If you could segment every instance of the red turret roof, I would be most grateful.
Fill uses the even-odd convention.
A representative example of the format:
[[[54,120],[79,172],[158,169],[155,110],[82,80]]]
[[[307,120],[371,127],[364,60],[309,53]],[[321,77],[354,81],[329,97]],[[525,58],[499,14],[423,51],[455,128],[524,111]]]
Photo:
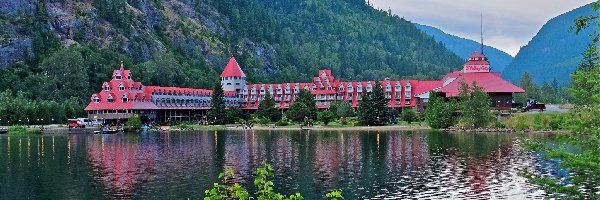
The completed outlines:
[[[221,78],[228,77],[246,77],[246,76],[233,56],[232,56],[228,63],[224,69],[221,75]]]
[[[472,58],[481,57],[485,57],[485,55],[482,55],[484,54],[477,52],[472,53],[469,57]]]

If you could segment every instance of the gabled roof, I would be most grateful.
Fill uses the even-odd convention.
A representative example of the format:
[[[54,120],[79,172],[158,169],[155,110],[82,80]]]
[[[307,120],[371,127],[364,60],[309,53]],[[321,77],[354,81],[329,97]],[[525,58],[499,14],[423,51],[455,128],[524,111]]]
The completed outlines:
[[[442,87],[439,91],[441,93],[445,93],[447,97],[454,97],[459,95],[460,82],[463,81],[469,85],[472,85],[474,81],[478,86],[482,87],[484,92],[491,93],[524,93],[525,91],[519,87],[512,84],[504,80],[500,77],[498,73],[460,73],[457,78],[448,84]]]
[[[443,83],[442,81],[418,81],[418,85],[419,86],[415,87],[415,96],[432,91],[433,90],[437,89],[442,87]]]
[[[222,78],[225,77],[246,77],[246,76],[233,56],[232,56],[223,71],[220,77]]]

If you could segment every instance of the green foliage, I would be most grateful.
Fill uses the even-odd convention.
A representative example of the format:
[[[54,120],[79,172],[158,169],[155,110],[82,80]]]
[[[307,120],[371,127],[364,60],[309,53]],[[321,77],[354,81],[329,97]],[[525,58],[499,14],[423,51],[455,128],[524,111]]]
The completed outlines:
[[[258,189],[255,193],[256,197],[251,197],[247,190],[237,183],[233,183],[235,177],[233,169],[225,167],[225,172],[218,175],[221,182],[214,183],[213,188],[205,191],[206,196],[204,200],[236,199],[241,200],[253,199],[266,200],[301,200],[305,198],[301,194],[297,192],[291,195],[283,195],[274,191],[275,185],[271,179],[274,175],[272,166],[264,161],[262,162],[263,167],[257,168],[256,177],[253,182],[254,186]],[[335,190],[324,195],[329,200],[338,200],[343,198],[341,190]]]
[[[125,125],[128,130],[131,131],[139,131],[141,129],[142,123],[140,118],[139,115],[135,114],[130,119],[129,118]]]
[[[249,194],[247,190],[243,188],[240,184],[236,183],[232,185],[227,183],[235,179],[235,175],[233,169],[225,167],[225,172],[219,174],[219,178],[222,182],[217,182],[213,184],[213,188],[205,191],[206,196],[203,200],[219,200],[234,199],[245,200],[249,199]]]
[[[426,110],[425,116],[425,120],[429,125],[431,127],[435,129],[447,128],[454,124],[454,120],[453,115],[456,110],[456,104],[453,100],[446,102],[443,97],[436,93],[432,92],[429,99],[428,106]]]
[[[270,123],[270,119],[262,117],[258,117],[256,120],[256,124],[257,123],[264,126],[265,125],[269,124]]]
[[[25,126],[21,125],[13,125],[8,128],[8,134],[26,134],[27,132],[27,128]]]
[[[225,105],[224,93],[222,88],[219,84],[213,88],[212,99],[211,97],[212,102],[212,106],[210,111],[207,113],[208,120],[213,122],[213,124],[221,125],[226,123],[227,119],[227,115]]]
[[[79,117],[83,117],[87,116],[82,105],[73,98],[60,103],[53,101],[37,100],[33,101],[26,98],[23,92],[18,92],[14,94],[9,90],[0,93],[0,125],[8,125],[19,124],[23,125],[27,124],[27,120],[29,119],[29,124],[39,124],[66,123],[67,118]]]
[[[295,101],[294,100],[294,104],[299,103],[303,104],[307,107],[303,110],[306,117],[310,120],[316,120],[317,116],[318,108],[317,110],[314,94],[313,96],[309,90],[301,90],[297,95],[297,97]]]
[[[241,120],[244,116],[242,109],[236,107],[232,107],[227,109],[226,118],[227,116],[227,122],[225,123],[235,123]]]
[[[342,191],[340,190],[335,190],[331,192],[330,192],[325,195],[327,199],[328,200],[339,200],[343,198],[342,195]]]
[[[374,86],[371,92],[364,92],[360,102],[359,103],[359,118],[360,122],[364,125],[381,125],[387,123],[389,116],[389,108],[387,107],[388,101],[385,97],[385,94],[380,84],[378,83],[373,83]]]
[[[478,128],[485,127],[495,120],[494,116],[490,111],[490,99],[487,93],[483,91],[483,89],[474,82],[470,85],[461,80],[460,85],[459,107],[461,112],[460,123],[464,126],[468,128]]]
[[[353,117],[356,115],[355,112],[354,108],[353,108],[351,103],[348,101],[337,101],[335,105],[336,110],[330,109],[335,112],[336,112],[337,116],[340,117],[348,118],[349,117]]]
[[[275,108],[275,102],[272,95],[267,91],[260,103],[258,109],[256,113],[257,116],[271,120],[273,122],[279,121],[281,119],[282,115],[280,111]]]
[[[277,126],[289,126],[289,123],[287,121],[281,120],[277,122],[274,124]]]
[[[417,119],[417,115],[416,114],[413,110],[414,109],[404,109],[401,114],[401,119],[409,124],[416,120]]]
[[[318,120],[322,122],[326,125],[328,125],[328,124],[336,119],[336,115],[331,111],[330,110],[326,110],[318,113]]]

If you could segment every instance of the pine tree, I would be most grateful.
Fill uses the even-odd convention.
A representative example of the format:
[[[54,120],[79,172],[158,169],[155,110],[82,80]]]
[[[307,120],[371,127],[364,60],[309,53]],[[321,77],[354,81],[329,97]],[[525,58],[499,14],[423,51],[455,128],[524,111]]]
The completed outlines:
[[[310,120],[316,120],[317,118],[317,111],[318,111],[314,97],[309,90],[301,90],[297,95],[296,99],[294,102],[294,104],[298,102],[304,104],[307,108],[308,109],[306,115]]]
[[[375,86],[371,92],[367,92],[363,94],[362,99],[359,103],[359,118],[361,122],[365,125],[379,125],[387,123],[389,115],[388,101],[385,96],[383,89],[379,83],[376,83]]]
[[[274,122],[278,121],[281,119],[281,115],[279,111],[273,106],[275,106],[275,102],[272,95],[271,95],[269,91],[267,91],[260,103],[256,114],[260,117],[263,117],[268,119]]]
[[[378,125],[387,123],[389,116],[388,100],[385,97],[385,93],[380,83],[376,83],[374,88],[373,89],[370,99],[372,106],[371,108],[374,110],[376,123],[378,124]]]
[[[212,97],[212,107],[207,116],[209,121],[214,121],[214,124],[225,124],[227,120],[227,117],[225,105],[224,93],[221,85],[216,85],[213,90]]]
[[[371,99],[371,94],[367,92],[363,92],[361,99],[358,104],[359,104],[359,108],[358,117],[361,124],[366,125],[372,125],[374,124],[374,120],[373,115],[374,117],[374,110],[370,107],[372,106]]]

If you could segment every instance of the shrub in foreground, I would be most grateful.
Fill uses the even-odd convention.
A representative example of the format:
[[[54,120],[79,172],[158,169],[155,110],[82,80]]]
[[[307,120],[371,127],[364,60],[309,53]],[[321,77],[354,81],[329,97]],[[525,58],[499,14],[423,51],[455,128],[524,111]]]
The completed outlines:
[[[214,183],[213,188],[205,191],[206,196],[204,200],[238,199],[241,200],[255,199],[262,200],[301,200],[305,198],[298,192],[291,195],[284,195],[274,192],[274,184],[272,180],[270,180],[274,175],[272,166],[263,162],[264,167],[258,168],[256,174],[257,176],[253,182],[258,191],[254,193],[255,197],[251,197],[249,192],[238,183],[230,184],[234,179],[234,172],[232,168],[225,168],[225,172],[219,174],[219,178],[221,182]],[[342,192],[339,190],[335,190],[325,195],[326,199],[331,200],[337,200],[342,199]]]

